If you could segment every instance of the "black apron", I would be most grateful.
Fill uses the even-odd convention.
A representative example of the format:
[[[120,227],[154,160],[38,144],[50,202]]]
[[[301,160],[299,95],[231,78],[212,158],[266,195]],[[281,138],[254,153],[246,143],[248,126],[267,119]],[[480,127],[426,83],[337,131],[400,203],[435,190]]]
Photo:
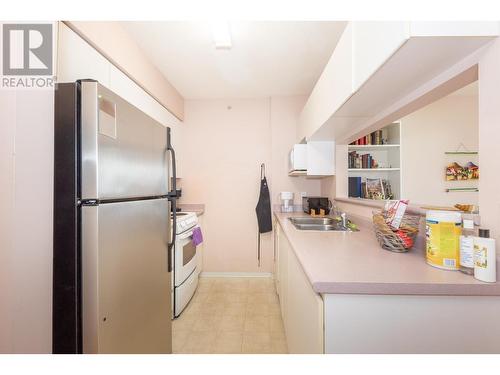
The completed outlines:
[[[265,175],[261,180],[260,191],[259,199],[256,208],[257,219],[258,221],[259,233],[264,233],[272,231],[272,218],[271,209],[269,189]]]

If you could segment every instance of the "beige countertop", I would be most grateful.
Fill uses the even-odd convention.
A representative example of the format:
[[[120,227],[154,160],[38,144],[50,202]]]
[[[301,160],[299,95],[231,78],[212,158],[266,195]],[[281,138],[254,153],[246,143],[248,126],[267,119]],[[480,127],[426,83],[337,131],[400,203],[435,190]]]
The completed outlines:
[[[318,232],[297,230],[287,218],[291,216],[308,216],[303,213],[285,213],[275,212],[274,214],[288,239],[313,288],[317,293],[330,294],[369,294],[410,295],[500,295],[500,283],[484,283],[460,272],[443,270],[431,266],[426,263],[424,249],[413,249],[407,253],[395,253],[382,249],[378,243],[369,220],[348,215],[360,228],[360,232]]]
[[[179,203],[178,202],[177,207],[181,208],[181,211],[194,212],[195,212],[197,216],[199,216],[203,214],[205,209],[205,205],[203,204],[191,204],[183,203]]]

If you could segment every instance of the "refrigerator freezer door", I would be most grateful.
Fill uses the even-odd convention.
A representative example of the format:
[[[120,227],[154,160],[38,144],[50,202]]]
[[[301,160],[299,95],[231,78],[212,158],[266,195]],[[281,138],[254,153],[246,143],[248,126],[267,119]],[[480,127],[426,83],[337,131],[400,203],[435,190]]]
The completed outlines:
[[[81,86],[81,165],[82,199],[118,199],[151,196],[162,196],[168,194],[168,182],[169,154],[167,150],[167,128],[162,125],[120,97],[96,82],[90,82],[82,81]]]
[[[82,284],[83,306],[83,353],[171,353],[171,274],[167,270],[167,246],[170,228],[169,203],[166,199],[104,203],[97,206],[82,206],[82,263],[83,279]]]

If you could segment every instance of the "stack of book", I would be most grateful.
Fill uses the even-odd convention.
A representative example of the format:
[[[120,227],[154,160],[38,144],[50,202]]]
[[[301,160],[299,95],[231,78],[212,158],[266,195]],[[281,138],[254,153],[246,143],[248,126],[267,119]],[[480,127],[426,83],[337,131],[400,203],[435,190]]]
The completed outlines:
[[[373,158],[370,154],[365,154],[361,155],[356,152],[357,151],[353,151],[348,153],[348,168],[353,169],[362,169],[360,168],[366,169],[377,168],[378,164]]]
[[[386,143],[386,142],[383,138],[382,134],[382,130],[378,130],[374,132],[357,140],[349,144],[352,145],[382,145]]]
[[[348,196],[357,198],[374,199],[378,200],[393,199],[394,197],[391,187],[390,181],[380,178],[349,177],[349,183]]]

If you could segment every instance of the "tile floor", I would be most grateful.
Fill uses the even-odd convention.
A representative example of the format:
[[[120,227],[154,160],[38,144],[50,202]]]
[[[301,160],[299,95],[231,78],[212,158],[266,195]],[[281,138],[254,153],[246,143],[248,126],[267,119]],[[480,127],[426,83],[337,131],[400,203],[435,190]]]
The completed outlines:
[[[195,295],[179,318],[175,319],[173,323],[173,353],[189,353],[244,354],[248,353],[259,354],[282,354],[287,353],[286,343],[278,298],[271,278],[200,278],[198,289]]]

